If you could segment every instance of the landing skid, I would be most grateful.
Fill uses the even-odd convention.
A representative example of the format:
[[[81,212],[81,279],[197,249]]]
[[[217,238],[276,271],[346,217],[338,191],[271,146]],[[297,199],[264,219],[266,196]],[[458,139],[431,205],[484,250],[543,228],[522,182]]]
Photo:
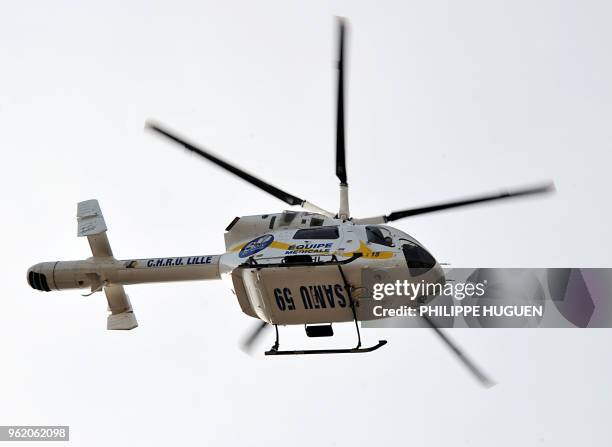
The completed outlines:
[[[388,342],[385,340],[380,340],[377,344],[369,347],[359,348],[335,349],[325,349],[303,350],[291,350],[281,351],[273,349],[273,348],[265,352],[265,355],[295,355],[318,354],[332,354],[355,353],[364,353],[371,352],[378,349],[386,344]]]

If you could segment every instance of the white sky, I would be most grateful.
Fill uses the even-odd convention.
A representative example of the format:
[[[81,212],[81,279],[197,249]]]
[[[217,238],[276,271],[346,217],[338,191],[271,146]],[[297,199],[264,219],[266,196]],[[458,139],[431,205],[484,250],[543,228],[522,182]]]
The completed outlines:
[[[364,330],[365,340],[389,339],[389,345],[372,355],[280,358],[248,357],[236,345],[252,324],[222,282],[132,286],[128,289],[141,327],[128,333],[106,332],[106,302],[102,293],[83,299],[77,291],[43,294],[28,288],[25,270],[38,261],[89,257],[87,241],[76,238],[76,201],[98,198],[107,220],[110,241],[118,258],[215,254],[223,252],[223,230],[234,216],[280,211],[283,204],[143,130],[144,119],[155,118],[294,194],[333,210],[337,207],[337,182],[333,168],[335,15],[347,16],[351,23],[347,113],[348,172],[353,215],[362,216],[552,178],[559,189],[555,197],[423,216],[396,224],[423,242],[439,260],[466,267],[610,267],[610,156],[612,105],[612,6],[606,1],[320,2],[260,1],[188,2],[5,2],[0,5],[0,146],[4,155],[0,178],[4,213],[2,239],[0,424],[70,424],[72,445],[290,445],[550,445],[609,445],[610,383],[610,330],[455,330],[452,335],[500,384],[483,391],[429,332],[421,330]],[[300,328],[283,329],[285,346],[311,346]],[[352,326],[344,325],[331,344],[353,344]],[[271,332],[259,352],[273,342]]]

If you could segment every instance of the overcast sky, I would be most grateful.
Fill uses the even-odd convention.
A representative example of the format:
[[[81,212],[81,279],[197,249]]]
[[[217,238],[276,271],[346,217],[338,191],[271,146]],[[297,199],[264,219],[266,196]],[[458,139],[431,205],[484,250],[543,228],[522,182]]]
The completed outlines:
[[[610,267],[610,147],[612,140],[612,5],[605,1],[360,1],[111,2],[4,2],[0,7],[0,182],[3,206],[1,307],[0,425],[70,425],[72,445],[364,445],[610,445],[610,330],[456,330],[451,333],[499,384],[490,390],[481,389],[429,331],[364,329],[364,340],[389,339],[389,345],[368,355],[265,358],[261,353],[273,342],[271,332],[252,358],[238,350],[239,339],[253,325],[223,282],[129,286],[128,291],[141,327],[129,332],[106,332],[106,299],[99,293],[85,299],[76,291],[43,294],[27,287],[25,269],[40,261],[88,258],[87,241],[76,237],[76,202],[97,197],[105,214],[110,241],[118,259],[223,253],[223,229],[236,216],[281,211],[284,204],[142,130],[146,118],[156,119],[288,191],[331,210],[337,209],[337,180],[334,175],[334,100],[335,14],[350,19],[347,89],[347,161],[353,215],[362,216],[552,178],[559,192],[550,197],[422,216],[396,223],[423,243],[441,261],[459,267]],[[285,346],[312,346],[300,327],[281,329]],[[329,346],[354,344],[351,325],[341,325]]]

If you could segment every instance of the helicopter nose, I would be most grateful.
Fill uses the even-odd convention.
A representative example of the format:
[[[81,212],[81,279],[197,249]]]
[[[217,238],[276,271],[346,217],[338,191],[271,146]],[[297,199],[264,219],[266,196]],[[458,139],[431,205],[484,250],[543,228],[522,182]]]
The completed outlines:
[[[27,280],[29,285],[34,289],[48,292],[52,290],[50,286],[52,279],[54,262],[46,262],[37,264],[29,268],[27,272]]]

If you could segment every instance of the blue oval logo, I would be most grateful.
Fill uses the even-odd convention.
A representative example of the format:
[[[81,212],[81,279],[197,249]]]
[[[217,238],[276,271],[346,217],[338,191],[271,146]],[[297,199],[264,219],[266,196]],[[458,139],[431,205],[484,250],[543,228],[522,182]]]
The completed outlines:
[[[274,240],[274,236],[270,234],[267,234],[256,238],[249,242],[240,250],[239,255],[240,258],[243,258],[251,256],[263,250],[269,246]]]

